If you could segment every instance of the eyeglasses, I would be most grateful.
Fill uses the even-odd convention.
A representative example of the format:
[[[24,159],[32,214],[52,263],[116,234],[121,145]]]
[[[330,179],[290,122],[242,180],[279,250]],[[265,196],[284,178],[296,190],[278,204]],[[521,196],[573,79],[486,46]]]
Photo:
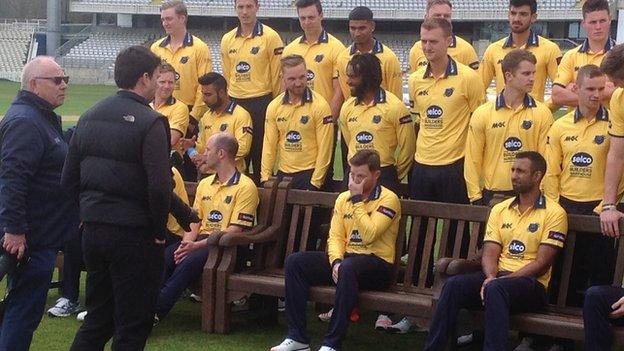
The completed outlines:
[[[70,76],[57,76],[55,77],[34,77],[34,79],[40,79],[49,80],[53,81],[56,85],[60,85],[62,81],[66,83],[64,84],[68,84]]]

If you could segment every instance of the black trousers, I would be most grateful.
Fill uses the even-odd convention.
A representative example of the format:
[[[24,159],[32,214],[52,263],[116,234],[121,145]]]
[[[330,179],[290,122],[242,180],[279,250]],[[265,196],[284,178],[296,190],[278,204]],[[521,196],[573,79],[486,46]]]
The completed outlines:
[[[346,255],[340,267],[333,312],[327,333],[321,344],[339,350],[348,328],[350,314],[357,303],[357,295],[359,290],[385,290],[389,286],[391,265],[377,256],[371,255]],[[306,327],[306,308],[310,286],[333,284],[331,267],[326,252],[299,252],[291,255],[286,259],[285,271],[286,313],[288,325],[288,337],[298,342],[307,343],[311,342]]]
[[[83,249],[87,274],[86,297],[87,317],[77,333],[70,350],[75,351],[81,350],[90,351],[102,350],[109,339],[113,337],[112,350],[143,350],[148,336],[152,328],[155,305],[163,270],[164,246],[156,244],[152,232],[144,228],[135,228],[93,223],[85,223],[83,238]]]
[[[448,279],[443,288],[432,319],[424,350],[429,351],[440,351],[449,349],[449,343],[456,343],[451,338],[454,333],[459,312],[462,308],[474,310],[485,309],[485,338],[483,350],[490,351],[506,350],[509,327],[509,318],[511,314],[533,311],[543,309],[546,303],[546,294],[544,286],[534,278],[528,277],[501,278],[492,281],[486,286],[484,294],[484,302],[481,301],[480,292],[485,276],[482,272],[454,276]]]
[[[583,313],[585,336],[585,350],[590,351],[603,351],[612,349],[613,340],[612,325],[619,326],[624,326],[624,318],[613,319],[608,316],[613,310],[611,306],[624,296],[624,288],[609,286],[594,286],[587,290],[583,307]]]
[[[315,169],[309,169],[311,170],[306,170],[292,173],[288,173],[284,172],[278,170],[276,176],[278,181],[282,181],[284,177],[292,177],[291,187],[292,189],[307,190],[316,191],[320,190],[311,184],[311,178]]]
[[[490,202],[494,199],[494,197],[498,195],[507,198],[511,197],[516,196],[516,192],[512,190],[508,191],[495,191],[487,189],[483,189],[482,192],[482,197],[476,204],[484,206],[490,206]]]
[[[63,273],[61,285],[62,292],[62,296],[73,302],[79,302],[79,294],[80,276],[84,265],[82,249],[82,243],[81,234],[75,235],[68,241],[67,241],[63,250]]]
[[[254,181],[256,185],[260,185],[260,178],[261,160],[263,144],[264,128],[266,116],[266,110],[268,105],[272,100],[271,94],[253,98],[242,99],[231,97],[231,99],[248,111],[251,116],[253,127],[252,144],[249,155],[246,159],[247,163],[247,172]],[[250,163],[253,164],[253,173],[250,173]]]
[[[403,196],[407,194],[400,194],[400,182],[398,178],[398,174],[396,166],[392,165],[380,167],[380,173],[379,184],[387,188],[392,191],[400,197],[405,197]],[[348,164],[345,170],[344,177],[341,191],[345,191],[348,190],[349,174],[350,170],[350,166]]]

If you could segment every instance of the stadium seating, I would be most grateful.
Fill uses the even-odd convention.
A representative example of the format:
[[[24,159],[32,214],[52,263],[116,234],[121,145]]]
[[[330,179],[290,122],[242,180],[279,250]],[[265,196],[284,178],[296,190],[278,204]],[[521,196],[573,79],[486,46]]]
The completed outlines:
[[[24,25],[19,23],[13,24],[0,24],[0,47],[3,47],[0,51],[0,78],[15,80],[20,74],[28,55],[28,51],[34,27]]]

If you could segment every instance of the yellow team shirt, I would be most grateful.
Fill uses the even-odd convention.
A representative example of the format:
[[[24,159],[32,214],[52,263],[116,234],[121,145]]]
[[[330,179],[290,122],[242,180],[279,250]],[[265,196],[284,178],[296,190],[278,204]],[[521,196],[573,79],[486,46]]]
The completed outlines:
[[[174,52],[170,48],[170,36],[161,39],[152,44],[151,51],[158,56],[164,61],[172,65],[177,72],[175,89],[172,95],[187,106],[194,106],[190,113],[194,118],[200,118],[206,109],[202,96],[201,87],[198,82],[198,78],[205,74],[213,71],[211,53],[208,45],[198,38],[187,32],[182,46]]]
[[[173,191],[184,203],[188,205],[188,195],[186,190],[184,181],[178,170],[174,167],[172,167],[173,178],[174,182],[174,187]],[[168,217],[167,227],[168,231],[174,234],[179,236],[183,236],[184,231],[173,216],[170,213]]]
[[[565,88],[571,83],[576,82],[577,74],[578,70],[585,65],[592,64],[600,66],[604,57],[616,44],[613,39],[609,38],[606,43],[603,50],[595,53],[590,50],[588,38],[580,45],[574,49],[568,51],[564,54],[557,71],[557,76],[553,83]]]
[[[236,167],[240,172],[244,172],[246,168],[245,158],[249,153],[252,142],[253,129],[251,116],[244,108],[238,105],[235,101],[231,100],[223,112],[219,113],[209,109],[202,118],[199,125],[199,135],[196,145],[196,149],[200,154],[204,152],[207,141],[213,135],[220,132],[227,132],[232,134],[236,139],[239,146],[236,158]]]
[[[376,39],[375,40],[371,53],[375,55],[380,61],[381,65],[382,77],[381,87],[385,90],[390,92],[400,99],[402,99],[402,72],[400,63],[394,52],[389,48]],[[338,58],[338,78],[343,95],[345,100],[351,96],[349,87],[347,83],[347,66],[353,55],[360,52],[356,48],[355,43],[342,51]]]
[[[557,75],[557,70],[558,64],[561,59],[561,52],[557,44],[545,38],[537,35],[531,30],[527,43],[520,48],[528,50],[535,55],[537,61],[534,85],[531,95],[539,101],[544,101],[544,94],[546,81],[547,77],[554,81]],[[489,45],[485,52],[481,63],[479,67],[483,85],[488,88],[493,78],[495,79],[497,94],[502,91],[505,85],[503,71],[502,73],[501,63],[506,54],[518,47],[513,47],[513,42],[511,34],[509,36]]]
[[[348,147],[347,159],[353,157],[358,150],[365,149],[373,149],[379,152],[382,167],[393,165],[396,166],[399,179],[403,179],[407,174],[411,166],[412,158],[415,148],[415,133],[413,120],[408,110],[401,100],[393,94],[388,94],[384,89],[379,89],[371,104],[365,104],[356,97],[352,97],[345,101],[340,112],[339,123],[342,135]],[[399,154],[395,152],[399,146]]]
[[[305,35],[298,37],[285,47],[283,53],[283,57],[290,55],[296,54],[304,57],[307,69],[307,79],[308,87],[321,95],[328,103],[332,101],[334,92],[333,85],[333,79],[338,79],[338,57],[345,48],[343,44],[336,38],[323,29],[320,35],[316,42],[308,41]]]
[[[280,172],[291,173],[314,169],[311,179],[311,184],[320,189],[324,182],[331,160],[334,134],[333,121],[330,107],[320,94],[307,88],[304,94],[301,104],[295,105],[290,104],[288,91],[281,94],[270,103],[267,108],[261,167],[261,181],[267,181],[272,174],[277,159]]]
[[[548,135],[548,142],[546,156],[548,164],[546,175],[543,184],[546,195],[554,199],[558,199],[560,195],[571,200],[580,202],[597,201],[602,199],[604,187],[604,175],[609,144],[608,132],[609,116],[608,110],[601,106],[595,117],[590,120],[584,118],[578,108],[555,121]]]
[[[152,104],[153,109],[166,117],[169,123],[170,129],[180,132],[183,137],[186,133],[187,128],[189,124],[189,113],[188,108],[185,104],[171,96],[163,105],[157,106],[153,103]]]
[[[247,37],[243,37],[238,27],[225,34],[221,41],[221,51],[223,74],[228,83],[228,94],[235,98],[253,98],[271,94],[276,97],[280,91],[280,61],[283,49],[283,43],[278,33],[275,30],[257,21],[251,34]]]
[[[523,213],[519,211],[517,198],[508,199],[496,205],[492,209],[488,220],[484,242],[492,242],[500,245],[502,249],[498,262],[498,271],[514,272],[536,260],[539,245],[549,245],[561,249],[564,245],[568,227],[566,212],[558,203],[540,193],[533,206]],[[551,268],[544,274],[536,279],[545,287],[548,287],[551,275]]]
[[[452,40],[447,50],[448,55],[458,62],[470,67],[471,68],[476,70],[479,66],[479,59],[475,50],[472,45],[460,37],[452,35]],[[409,52],[409,70],[410,74],[423,67],[427,66],[428,62],[423,52],[421,42],[419,39],[412,47]]]
[[[349,190],[339,195],[336,201],[331,222],[327,244],[327,250],[330,264],[343,259],[345,254],[355,254],[374,255],[392,264],[395,257],[395,245],[401,214],[400,202],[396,194],[384,187],[377,185],[367,199],[363,199],[359,196],[351,197]]]
[[[420,126],[414,159],[421,164],[438,166],[451,164],[464,157],[464,152],[469,121],[471,115],[485,100],[485,90],[479,77],[474,70],[450,58],[445,74],[441,77],[433,77],[428,65],[411,74],[408,80],[408,85],[410,98],[411,112]]]
[[[486,102],[474,111],[469,126],[466,147],[464,174],[466,181],[469,198],[471,202],[479,200],[482,196],[482,179],[485,189],[496,191],[512,191],[511,176],[511,167],[518,152],[525,151],[536,151],[544,155],[546,148],[547,133],[554,120],[549,108],[543,103],[537,101],[527,94],[522,105],[512,111],[506,104],[502,92],[495,101]]]
[[[610,114],[610,121],[609,125],[608,134],[613,137],[624,138],[624,88],[617,88],[612,95],[610,102],[609,108]]]
[[[245,228],[250,228],[254,226],[256,210],[259,202],[258,192],[256,186],[250,178],[237,171],[227,182],[220,182],[216,173],[200,181],[197,188],[194,205],[194,209],[198,211],[198,215],[201,220],[200,234],[208,234],[224,230],[231,225],[236,225]]]

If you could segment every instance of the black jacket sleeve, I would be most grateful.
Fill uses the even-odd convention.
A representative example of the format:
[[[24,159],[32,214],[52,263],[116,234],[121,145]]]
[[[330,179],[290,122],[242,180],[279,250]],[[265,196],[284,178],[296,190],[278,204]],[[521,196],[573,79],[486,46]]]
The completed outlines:
[[[190,224],[193,223],[199,223],[200,220],[197,214],[179,197],[174,193],[172,195],[170,209],[171,214],[184,231],[189,232],[191,231]]]
[[[79,152],[79,135],[74,136],[75,129],[73,129],[70,134],[65,134],[64,136],[68,142],[69,146],[62,172],[61,181],[61,185],[67,192],[72,200],[78,201],[80,189],[80,168],[81,158]]]

